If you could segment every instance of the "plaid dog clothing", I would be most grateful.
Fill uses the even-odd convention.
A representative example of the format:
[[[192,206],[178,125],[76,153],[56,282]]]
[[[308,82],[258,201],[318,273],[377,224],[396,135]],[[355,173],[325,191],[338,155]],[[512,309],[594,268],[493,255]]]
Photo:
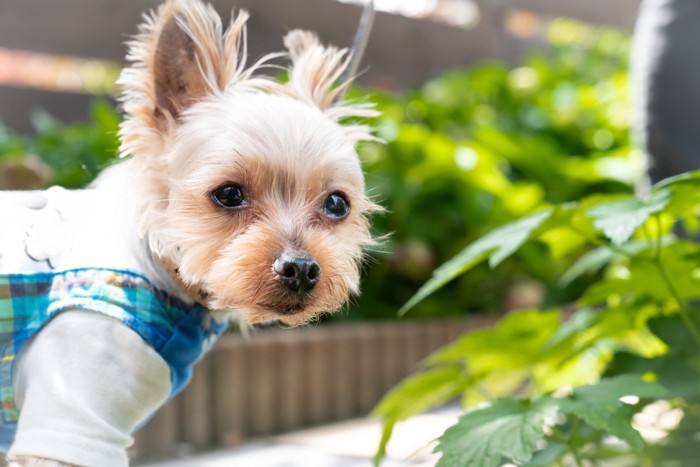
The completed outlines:
[[[125,325],[139,335],[164,361],[170,371],[170,398],[182,390],[191,378],[193,366],[210,348],[215,340],[227,329],[227,323],[214,320],[209,312],[197,303],[186,303],[163,271],[154,265],[145,243],[138,238],[133,230],[135,223],[112,202],[113,197],[92,190],[70,191],[55,187],[43,192],[0,192],[0,335],[0,451],[7,450],[14,441],[19,415],[16,405],[13,382],[13,370],[22,346],[60,313],[69,310],[83,310],[114,318],[116,326]]]
[[[181,391],[191,378],[193,366],[211,347],[216,338],[226,330],[226,324],[214,321],[199,304],[188,306],[179,300],[152,286],[145,277],[131,272],[103,269],[79,269],[68,271],[26,274],[0,274],[0,395],[1,401],[0,422],[16,422],[19,414],[15,406],[13,388],[13,363],[23,344],[40,330],[56,314],[69,309],[78,309],[100,313],[120,321],[137,333],[164,359],[170,369],[172,386],[171,397]]]

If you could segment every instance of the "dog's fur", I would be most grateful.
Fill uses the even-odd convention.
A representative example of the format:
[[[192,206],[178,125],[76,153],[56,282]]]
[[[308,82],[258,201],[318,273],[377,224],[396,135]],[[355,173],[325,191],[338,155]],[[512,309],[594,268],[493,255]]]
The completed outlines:
[[[128,57],[132,64],[119,79],[124,88],[122,100],[127,117],[121,128],[122,154],[132,156],[124,168],[137,177],[136,185],[141,234],[147,238],[153,252],[168,264],[175,264],[183,284],[206,292],[210,309],[236,310],[247,323],[279,319],[290,325],[299,325],[324,312],[338,309],[352,292],[357,294],[363,247],[372,244],[366,214],[378,208],[364,194],[364,180],[354,145],[355,141],[373,138],[365,125],[339,125],[340,119],[375,115],[369,106],[334,102],[346,83],[334,88],[334,84],[348,63],[347,51],[323,46],[312,33],[296,30],[286,35],[285,42],[292,64],[286,84],[256,74],[276,53],[246,68],[245,11],[234,16],[225,33],[214,9],[198,2],[175,0],[166,3],[142,25],[139,37],[131,43]],[[285,250],[306,252],[318,260],[322,273],[321,281],[298,313],[285,315],[278,312],[298,305],[295,298],[282,294],[270,269],[275,257]],[[241,184],[249,199],[249,207],[233,214],[212,204],[209,192],[228,181]],[[343,222],[333,222],[320,212],[326,197],[334,191],[345,192],[352,210]]]
[[[359,268],[365,247],[373,244],[366,215],[380,208],[364,195],[363,173],[354,147],[357,141],[374,139],[368,127],[355,122],[359,119],[376,115],[371,106],[338,100],[348,83],[336,83],[351,58],[346,50],[323,46],[313,33],[295,30],[283,40],[288,52],[268,55],[250,66],[246,62],[246,12],[235,13],[225,29],[213,8],[196,0],[170,0],[146,17],[135,40],[129,44],[128,65],[119,79],[124,90],[121,99],[126,116],[120,130],[122,162],[107,170],[97,181],[97,187],[123,183],[124,197],[153,256],[152,260],[164,266],[192,299],[203,303],[212,311],[250,323],[279,320],[293,327],[308,322],[322,313],[337,310],[359,289]],[[308,295],[293,294],[281,287],[272,263],[284,252],[315,258],[321,271],[318,283]],[[212,191],[230,182],[242,187],[247,204],[238,210],[224,209],[212,200]],[[288,82],[281,82],[261,74],[271,60],[286,56],[291,59]],[[341,193],[351,208],[346,218],[336,219],[324,212],[324,202],[334,193]],[[20,459],[21,465],[59,465],[36,459]]]

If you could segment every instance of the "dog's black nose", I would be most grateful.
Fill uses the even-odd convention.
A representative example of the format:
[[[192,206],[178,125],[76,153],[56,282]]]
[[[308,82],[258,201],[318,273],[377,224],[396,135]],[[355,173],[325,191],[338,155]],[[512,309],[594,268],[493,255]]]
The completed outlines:
[[[321,274],[320,266],[314,258],[310,256],[297,256],[284,253],[273,263],[273,269],[277,276],[278,280],[292,292],[305,294],[310,292],[318,282]]]

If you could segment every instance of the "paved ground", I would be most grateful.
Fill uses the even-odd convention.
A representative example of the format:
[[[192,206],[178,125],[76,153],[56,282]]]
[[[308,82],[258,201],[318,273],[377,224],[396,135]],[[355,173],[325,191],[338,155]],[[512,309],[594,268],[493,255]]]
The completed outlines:
[[[369,466],[381,434],[381,427],[377,421],[369,419],[358,419],[345,422],[254,441],[239,448],[173,461],[147,464],[143,467],[233,467],[237,466],[268,467],[352,467]],[[388,458],[381,466],[386,467],[426,467],[435,465],[436,457],[431,452],[433,446],[430,442],[455,422],[460,411],[458,408],[443,408],[438,411],[414,417],[398,425],[388,447]]]

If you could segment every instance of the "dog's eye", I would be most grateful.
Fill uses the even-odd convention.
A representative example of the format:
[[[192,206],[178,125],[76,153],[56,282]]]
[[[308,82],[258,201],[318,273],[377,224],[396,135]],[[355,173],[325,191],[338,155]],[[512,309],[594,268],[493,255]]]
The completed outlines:
[[[350,206],[344,195],[341,193],[334,193],[329,195],[324,204],[324,210],[326,214],[333,218],[337,219],[341,219],[347,216],[350,210]]]
[[[246,204],[245,196],[241,187],[234,184],[223,186],[213,191],[211,195],[215,203],[224,208],[236,208]]]

